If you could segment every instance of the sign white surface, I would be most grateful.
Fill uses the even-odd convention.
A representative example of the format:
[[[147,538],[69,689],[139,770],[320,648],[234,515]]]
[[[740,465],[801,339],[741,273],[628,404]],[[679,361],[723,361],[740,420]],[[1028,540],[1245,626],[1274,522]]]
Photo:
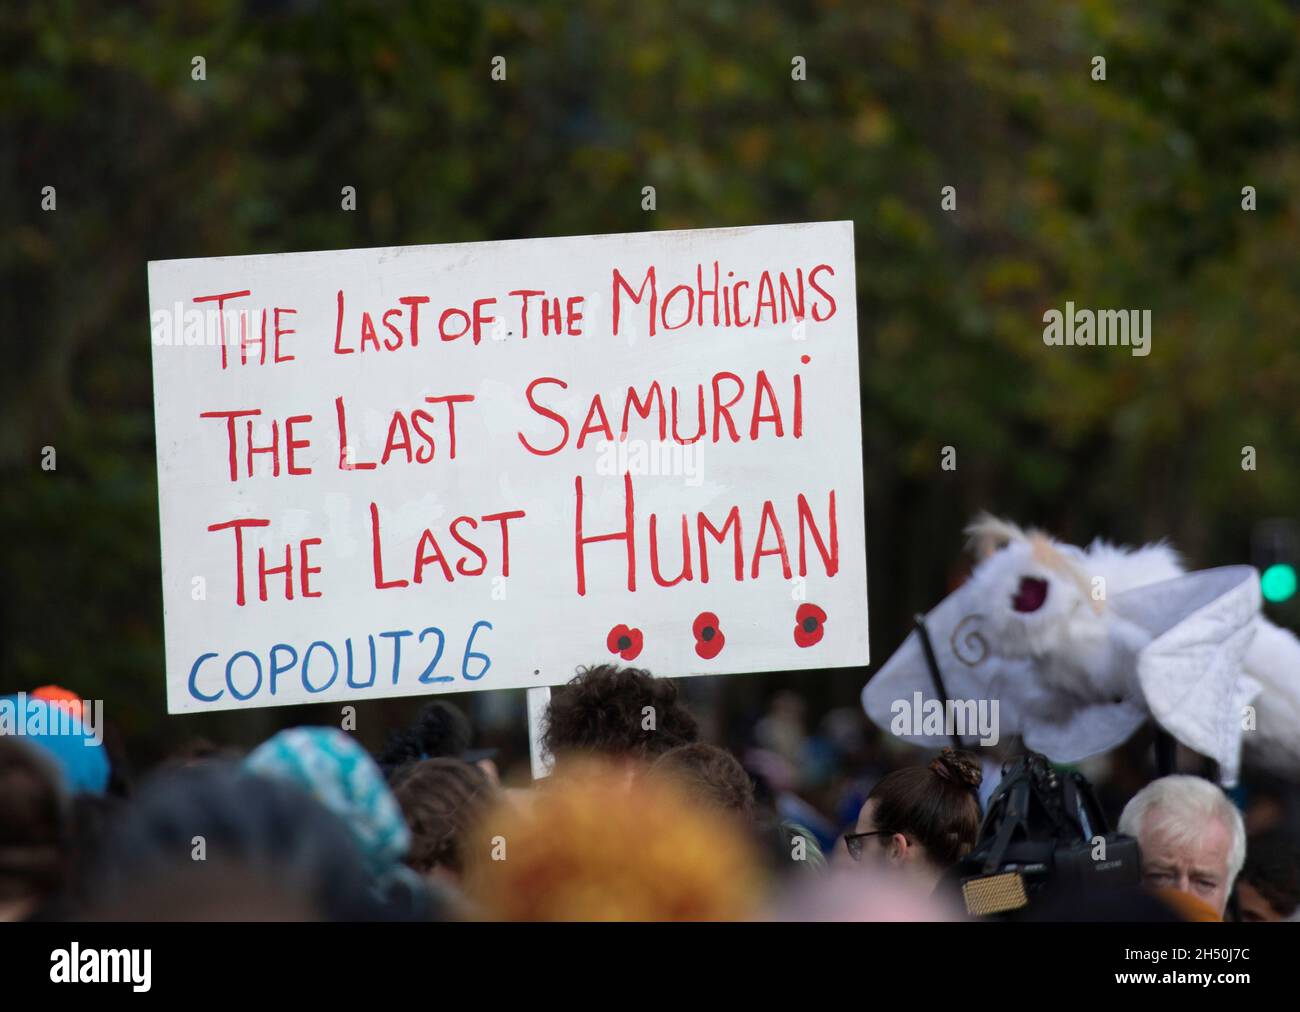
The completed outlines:
[[[560,684],[584,663],[631,663],[665,676],[863,665],[869,660],[852,222],[839,222],[153,262],[149,265],[169,712]]]

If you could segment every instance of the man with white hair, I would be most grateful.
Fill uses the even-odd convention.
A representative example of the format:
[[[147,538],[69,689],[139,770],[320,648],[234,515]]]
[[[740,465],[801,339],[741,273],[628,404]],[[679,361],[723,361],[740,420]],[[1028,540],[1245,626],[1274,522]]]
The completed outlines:
[[[1189,775],[1173,775],[1157,779],[1138,792],[1126,805],[1119,820],[1119,831],[1138,838],[1144,884],[1153,889],[1172,889],[1190,894],[1211,907],[1222,917],[1231,889],[1245,861],[1246,839],[1242,816],[1218,786],[1206,780]]]

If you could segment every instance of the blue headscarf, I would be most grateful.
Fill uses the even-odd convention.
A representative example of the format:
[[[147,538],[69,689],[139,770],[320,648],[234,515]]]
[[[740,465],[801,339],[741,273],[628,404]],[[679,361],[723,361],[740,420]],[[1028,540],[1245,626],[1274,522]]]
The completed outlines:
[[[316,798],[347,825],[371,874],[378,879],[394,871],[410,846],[410,834],[399,807],[380,770],[368,753],[349,736],[335,728],[311,727],[282,731],[261,745],[245,759],[246,768],[258,774],[294,783]]]
[[[87,736],[83,722],[68,710],[42,699],[23,694],[10,696],[0,696],[0,734],[10,734],[33,745],[54,762],[62,776],[64,787],[71,793],[83,792],[101,794],[106,790],[110,774],[110,765],[103,743]]]

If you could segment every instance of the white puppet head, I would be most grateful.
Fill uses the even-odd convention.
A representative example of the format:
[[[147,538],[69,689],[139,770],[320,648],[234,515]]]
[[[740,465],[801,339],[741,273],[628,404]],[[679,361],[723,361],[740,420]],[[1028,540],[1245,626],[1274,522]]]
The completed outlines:
[[[969,580],[925,614],[926,629],[948,700],[998,700],[1001,735],[1021,734],[1025,745],[1059,762],[1074,762],[1117,746],[1152,717],[1183,744],[1218,761],[1224,784],[1235,782],[1242,740],[1240,715],[1262,687],[1242,663],[1258,625],[1271,630],[1259,617],[1259,574],[1249,566],[1231,566],[1185,574],[1177,555],[1163,542],[1132,549],[1097,540],[1083,549],[984,515],[968,528],[978,561]],[[935,696],[935,683],[917,632],[912,632],[863,689],[863,707],[877,725],[931,749],[946,743],[937,733],[895,730],[893,720],[900,699]],[[1300,644],[1287,634],[1266,667],[1295,671]],[[1276,744],[1300,724],[1300,703],[1296,703],[1270,739]],[[1293,768],[1300,748],[1279,746],[1273,766]],[[1300,700],[1300,689],[1278,696]]]
[[[979,602],[987,635],[1002,656],[1033,661],[1049,692],[1044,698],[1106,702],[1126,698],[1133,690],[1133,655],[1142,644],[1129,642],[1128,630],[1116,628],[1117,619],[1106,607],[1104,582],[1097,583],[1088,566],[1088,555],[1073,546],[1060,544],[1041,532],[1029,530],[984,514],[966,528],[978,561],[970,580],[971,597]]]

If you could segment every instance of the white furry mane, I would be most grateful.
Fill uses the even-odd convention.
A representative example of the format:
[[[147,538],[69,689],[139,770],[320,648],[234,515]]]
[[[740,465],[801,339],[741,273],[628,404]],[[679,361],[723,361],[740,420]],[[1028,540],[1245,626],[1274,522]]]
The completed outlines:
[[[1015,541],[1046,543],[1070,555],[1070,562],[1089,576],[1100,576],[1105,579],[1108,594],[1117,593],[1180,576],[1186,571],[1177,552],[1164,540],[1137,547],[1121,545],[1097,537],[1083,550],[1064,545],[1037,529],[1025,529],[1010,521],[982,511],[965,529],[969,549],[977,560],[982,560]]]

